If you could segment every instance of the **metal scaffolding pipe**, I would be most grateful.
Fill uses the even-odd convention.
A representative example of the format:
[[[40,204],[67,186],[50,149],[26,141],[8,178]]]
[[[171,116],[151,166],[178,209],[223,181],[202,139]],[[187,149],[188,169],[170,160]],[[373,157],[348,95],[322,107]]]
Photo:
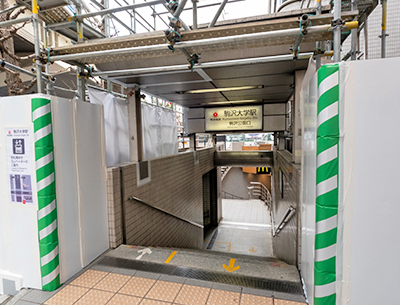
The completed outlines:
[[[280,55],[276,56],[273,56],[232,60],[214,62],[204,63],[199,63],[194,66],[194,70],[198,69],[226,67],[243,65],[260,64],[271,62],[288,61],[292,61],[292,55]],[[146,68],[142,68],[121,70],[108,71],[100,72],[94,72],[92,76],[106,76],[110,77],[115,76],[132,75],[146,73],[168,72],[175,71],[188,71],[188,65],[176,65],[174,66],[166,66]],[[302,53],[298,55],[298,59],[306,59],[310,58],[314,54],[311,52],[309,53]]]
[[[197,1],[199,0],[192,0],[193,10],[193,29],[197,29],[198,28],[197,11]]]
[[[0,28],[6,28],[12,25],[21,23],[30,22],[32,21],[32,16],[27,16],[29,17],[24,17],[11,20],[0,22]]]
[[[241,43],[251,40],[257,39],[276,38],[284,36],[292,36],[294,37],[298,35],[299,30],[297,27],[293,29],[288,29],[282,30],[248,34],[232,36],[220,37],[191,41],[178,42],[174,45],[175,49],[214,45],[219,44],[231,43],[236,42],[240,39]],[[50,56],[49,61],[53,62],[60,60],[74,60],[85,59],[97,56],[118,55],[124,55],[144,52],[161,51],[168,48],[168,44],[160,44],[156,45],[135,47],[118,49],[114,50],[96,51],[83,53],[69,54],[64,55]],[[323,32],[328,32],[331,27],[330,25],[321,25],[319,26],[313,26],[308,28],[308,34]],[[355,25],[350,22],[349,27]]]
[[[385,58],[386,56],[386,37],[388,36],[386,32],[387,18],[387,0],[381,0],[382,6],[382,22],[381,27],[382,25],[381,42],[381,58]]]
[[[18,4],[16,5],[15,5],[6,9],[4,9],[0,11],[0,15],[8,12],[20,7],[22,5]]]
[[[317,0],[316,7],[316,16],[321,15],[322,6],[321,1],[322,0]],[[321,66],[321,57],[320,55],[316,55],[316,59],[315,57],[316,63],[316,69],[318,70]],[[316,48],[317,52],[320,52],[322,50],[321,43],[322,42],[318,41],[316,43]]]
[[[181,18],[180,20],[182,24],[182,26],[185,30],[189,31],[191,30]],[[162,4],[167,10],[169,12],[172,14],[173,14],[171,10],[169,8],[165,2],[162,2]]]
[[[297,35],[296,38],[295,42],[292,48],[293,59],[295,60],[296,59],[300,49],[300,45],[304,36],[303,31],[307,29],[310,23],[309,21],[309,17],[307,14],[303,14],[300,19],[300,34]]]
[[[49,24],[47,26],[48,29],[53,30],[63,29],[70,26],[74,25],[76,23],[73,21],[66,21],[64,22]]]
[[[57,86],[53,86],[53,89],[61,90],[63,91],[70,92],[76,94],[76,90],[73,90]]]
[[[37,87],[38,93],[43,93],[43,88],[44,90],[42,77],[43,76],[42,71],[42,64],[40,60],[41,53],[40,46],[39,25],[39,17],[38,15],[39,7],[37,3],[37,0],[32,0],[32,8],[33,18],[31,19],[33,23],[34,35],[34,41],[35,57],[35,61],[37,77]]]
[[[85,85],[89,88],[90,88],[104,92],[106,92],[118,97],[127,99],[127,95],[122,94],[117,92],[109,91],[108,89],[104,89],[96,86],[90,85]]]
[[[173,15],[174,17],[179,18],[179,17],[183,10],[187,2],[187,0],[181,0],[181,2],[180,0],[177,8]]]
[[[16,71],[24,74],[35,78],[36,76],[35,74],[18,66],[12,64],[7,62],[2,59],[0,59],[0,65],[1,67],[5,67]]]
[[[225,6],[228,1],[229,0],[223,0],[223,1],[218,9],[217,13],[216,14],[211,22],[208,27],[209,28],[214,27],[223,10]]]
[[[150,6],[158,4],[162,4],[165,3],[165,0],[154,0],[152,1],[136,4],[125,6],[118,7],[109,9],[105,9],[100,11],[87,13],[85,14],[80,14],[73,17],[71,18],[74,20],[80,20],[96,16],[102,16],[113,13],[123,11],[125,11],[138,8]]]
[[[340,62],[341,56],[341,4],[342,0],[334,0],[334,22],[336,22],[336,24],[333,30],[334,38],[334,62]]]
[[[358,46],[358,30],[357,28],[351,30],[351,60],[357,60]],[[351,5],[351,10],[353,11],[358,9],[357,1],[356,0],[352,0]]]
[[[135,32],[122,21],[116,16],[114,14],[110,14],[112,18],[125,28],[129,31],[130,31],[130,33],[134,34]],[[97,6],[99,8],[103,10],[107,8],[95,0],[91,0],[91,2]]]

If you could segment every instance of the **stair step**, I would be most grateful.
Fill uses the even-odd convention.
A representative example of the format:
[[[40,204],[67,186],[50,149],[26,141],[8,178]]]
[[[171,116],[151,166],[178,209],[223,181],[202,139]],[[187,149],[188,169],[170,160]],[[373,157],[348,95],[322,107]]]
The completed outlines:
[[[162,248],[121,245],[116,249],[108,252],[105,257],[110,257],[165,265],[179,267],[192,268],[205,271],[216,272],[223,274],[230,274],[268,280],[282,281],[300,284],[300,279],[298,271],[296,267],[274,258],[251,257],[244,255],[192,249],[184,249]],[[234,261],[234,266],[241,266],[236,271],[228,272],[222,265],[229,266],[232,258]],[[151,254],[144,252],[146,248],[150,249]],[[169,259],[168,264],[164,263]]]

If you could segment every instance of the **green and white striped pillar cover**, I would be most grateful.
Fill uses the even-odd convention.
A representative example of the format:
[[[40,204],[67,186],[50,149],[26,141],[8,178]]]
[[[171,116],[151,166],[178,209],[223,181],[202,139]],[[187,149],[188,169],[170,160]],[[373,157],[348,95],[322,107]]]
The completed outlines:
[[[318,71],[318,90],[317,145],[316,195],[316,221],[315,252],[314,275],[314,305],[336,305],[336,259],[338,203],[338,186],[339,164],[338,154],[339,150],[339,64],[323,65]]]
[[[34,127],[35,155],[36,177],[38,197],[38,217],[40,261],[42,282],[42,289],[50,291],[54,290],[60,286],[59,255],[59,248],[57,222],[56,193],[54,155],[54,151],[52,127],[51,106],[50,100],[41,96],[40,98],[32,98],[31,104],[32,108],[32,120]]]

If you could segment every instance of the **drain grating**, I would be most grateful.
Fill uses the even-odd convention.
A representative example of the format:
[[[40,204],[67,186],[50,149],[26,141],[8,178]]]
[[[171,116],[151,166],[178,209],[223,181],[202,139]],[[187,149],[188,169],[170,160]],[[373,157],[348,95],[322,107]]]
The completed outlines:
[[[245,287],[261,289],[278,292],[303,295],[302,287],[300,283],[289,282],[285,281],[273,280],[247,276],[230,274],[225,274],[217,272],[213,272],[192,268],[153,263],[106,256],[97,264],[101,265],[120,268],[164,274],[184,277],[188,278],[201,280],[233,285]]]

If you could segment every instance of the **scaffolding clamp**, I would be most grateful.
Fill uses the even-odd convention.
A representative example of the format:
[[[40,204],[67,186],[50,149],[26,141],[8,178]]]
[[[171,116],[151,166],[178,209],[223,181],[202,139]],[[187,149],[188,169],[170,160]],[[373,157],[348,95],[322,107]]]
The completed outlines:
[[[169,25],[172,28],[165,31],[165,36],[168,43],[168,47],[171,51],[175,51],[174,45],[175,43],[180,41],[181,37],[180,30],[182,27],[182,22],[179,18],[173,17],[169,17],[170,22]]]
[[[193,71],[194,67],[194,65],[198,63],[200,58],[199,54],[194,54],[190,56],[190,59],[188,59],[189,64],[188,66],[191,71]]]
[[[332,20],[331,24],[332,28],[329,30],[332,30],[338,27],[340,27],[340,28],[344,26],[345,24],[345,23],[340,17],[339,19],[333,20]],[[358,26],[358,21],[357,24]]]

